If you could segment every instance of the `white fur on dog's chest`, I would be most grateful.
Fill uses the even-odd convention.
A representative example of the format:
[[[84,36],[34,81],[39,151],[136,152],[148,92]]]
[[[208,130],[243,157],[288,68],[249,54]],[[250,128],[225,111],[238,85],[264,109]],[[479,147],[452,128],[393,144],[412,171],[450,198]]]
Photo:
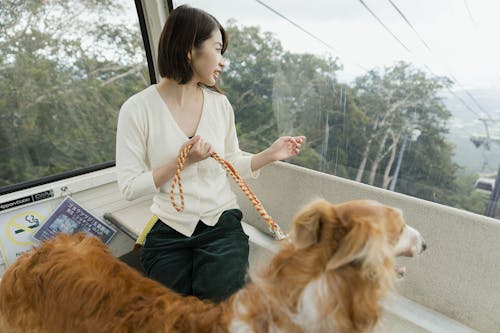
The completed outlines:
[[[300,298],[298,313],[291,313],[287,316],[289,321],[302,328],[303,332],[312,333],[333,333],[337,332],[337,328],[331,316],[324,318],[320,318],[320,309],[324,303],[324,298],[329,295],[327,282],[323,275],[319,278],[312,281],[305,287]],[[229,332],[234,333],[262,333],[260,332],[255,332],[252,327],[242,320],[239,319],[239,314],[243,315],[247,313],[246,306],[239,304],[235,304],[235,316],[229,326]],[[269,333],[287,333],[287,329],[283,328],[277,327],[271,323],[267,331]]]

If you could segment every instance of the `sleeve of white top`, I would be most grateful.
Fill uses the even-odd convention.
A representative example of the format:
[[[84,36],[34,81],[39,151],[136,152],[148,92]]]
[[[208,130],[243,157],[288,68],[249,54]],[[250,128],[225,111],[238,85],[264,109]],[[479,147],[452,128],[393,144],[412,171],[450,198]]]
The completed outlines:
[[[226,99],[225,103],[228,121],[227,126],[227,135],[225,139],[225,159],[231,163],[243,178],[257,178],[260,174],[259,170],[252,172],[251,167],[251,161],[252,155],[248,155],[244,154],[240,149],[236,131],[235,122],[234,112],[232,107],[228,100]]]
[[[133,200],[141,196],[156,192],[152,173],[146,161],[146,149],[147,127],[146,120],[138,106],[132,101],[128,100],[121,108],[118,119],[116,142],[116,164],[118,185],[121,193],[128,200]]]

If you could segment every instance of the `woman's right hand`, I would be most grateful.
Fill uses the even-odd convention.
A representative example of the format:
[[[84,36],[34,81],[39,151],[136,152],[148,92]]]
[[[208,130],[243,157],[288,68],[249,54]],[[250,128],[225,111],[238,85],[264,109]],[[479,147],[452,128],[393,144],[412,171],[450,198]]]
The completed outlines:
[[[192,146],[186,158],[185,164],[187,165],[196,163],[205,159],[211,156],[212,152],[213,152],[210,144],[202,139],[200,135],[196,135],[185,143],[182,147],[181,151],[187,146],[192,145]]]
[[[193,145],[189,152],[184,162],[184,166],[198,162],[205,159],[210,156],[212,152],[211,145],[207,143],[198,135],[191,139],[186,142],[181,148],[180,152],[182,152],[185,147],[189,145]],[[169,161],[168,163],[153,170],[153,181],[157,189],[163,185],[175,175],[177,168],[177,158]]]

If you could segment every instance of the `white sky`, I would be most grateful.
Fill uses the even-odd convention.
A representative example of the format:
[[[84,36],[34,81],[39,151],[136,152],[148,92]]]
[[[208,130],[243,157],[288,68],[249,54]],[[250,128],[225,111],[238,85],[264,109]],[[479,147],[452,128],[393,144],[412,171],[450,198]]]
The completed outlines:
[[[348,82],[368,69],[392,65],[395,61],[404,60],[424,70],[430,69],[435,75],[444,75],[457,80],[453,89],[458,91],[467,105],[450,96],[454,116],[450,122],[451,133],[462,137],[466,145],[470,144],[469,137],[473,135],[485,136],[485,129],[478,116],[486,117],[486,113],[477,107],[475,101],[497,121],[488,123],[491,137],[500,137],[500,18],[500,0],[392,0],[417,32],[411,28],[388,0],[367,0],[363,1],[401,42],[403,46],[375,19],[359,0],[261,0],[266,4],[332,47],[328,48],[255,0],[174,0],[174,6],[184,3],[203,9],[215,16],[224,25],[230,17],[236,19],[239,25],[259,25],[263,31],[273,31],[281,41],[285,49],[299,53],[311,53],[322,55],[338,56],[345,69],[338,74],[340,80]],[[465,93],[471,94],[475,100],[470,99]]]
[[[435,74],[452,75],[459,81],[461,86],[468,89],[500,86],[500,43],[498,42],[500,30],[500,0],[392,0],[413,26],[423,41],[429,46],[430,50],[426,48],[417,35],[394,8],[389,0],[363,0],[366,4],[407,47],[409,52],[388,32],[377,21],[358,0],[311,0],[307,1],[283,0],[262,0],[267,4],[333,47],[333,51],[289,23],[254,0],[189,0],[185,1],[174,1],[174,4],[186,3],[204,9],[219,19],[223,24],[230,18],[234,18],[242,25],[260,25],[264,31],[274,31],[287,50],[339,56],[345,67],[344,77],[349,79],[363,72],[363,68],[372,68],[376,66],[390,65],[397,60],[405,60],[421,67],[427,65]]]
[[[339,80],[348,82],[368,69],[390,65],[399,60],[407,61],[424,70],[430,69],[435,75],[445,75],[457,81],[453,88],[463,99],[464,103],[446,93],[453,115],[449,122],[450,133],[459,152],[471,145],[470,137],[474,135],[485,136],[487,132],[479,116],[486,118],[488,113],[495,121],[488,122],[489,136],[500,139],[500,18],[500,0],[392,0],[417,32],[413,30],[388,0],[362,0],[401,42],[403,46],[375,19],[359,0],[261,0],[266,4],[329,45],[331,49],[308,35],[255,0],[174,0],[174,5],[185,3],[201,8],[212,14],[223,24],[232,17],[241,25],[259,25],[263,31],[273,31],[286,49],[299,53],[307,52],[322,55],[338,56],[345,69],[339,75]],[[497,169],[499,145],[493,144],[491,151],[482,153],[480,149],[466,149],[469,155],[457,159],[476,160],[478,170],[489,159],[489,168]],[[467,96],[472,94],[475,101]]]

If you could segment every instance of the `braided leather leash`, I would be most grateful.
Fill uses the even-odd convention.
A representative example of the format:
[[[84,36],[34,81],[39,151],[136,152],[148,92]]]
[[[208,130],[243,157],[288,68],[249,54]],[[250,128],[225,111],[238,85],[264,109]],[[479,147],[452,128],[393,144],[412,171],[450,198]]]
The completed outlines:
[[[211,157],[221,164],[242,190],[268,225],[269,229],[277,240],[281,240],[286,238],[286,236],[282,231],[279,226],[265,210],[262,204],[251,190],[246,182],[241,177],[233,166],[227,161],[222,158],[215,152],[212,152]],[[173,207],[179,212],[184,210],[184,197],[182,188],[181,177],[180,175],[185,163],[186,158],[188,153],[192,147],[192,145],[187,145],[181,152],[178,157],[176,173],[173,178],[170,193],[170,197]],[[177,205],[174,195],[175,189],[178,185],[181,204]]]

